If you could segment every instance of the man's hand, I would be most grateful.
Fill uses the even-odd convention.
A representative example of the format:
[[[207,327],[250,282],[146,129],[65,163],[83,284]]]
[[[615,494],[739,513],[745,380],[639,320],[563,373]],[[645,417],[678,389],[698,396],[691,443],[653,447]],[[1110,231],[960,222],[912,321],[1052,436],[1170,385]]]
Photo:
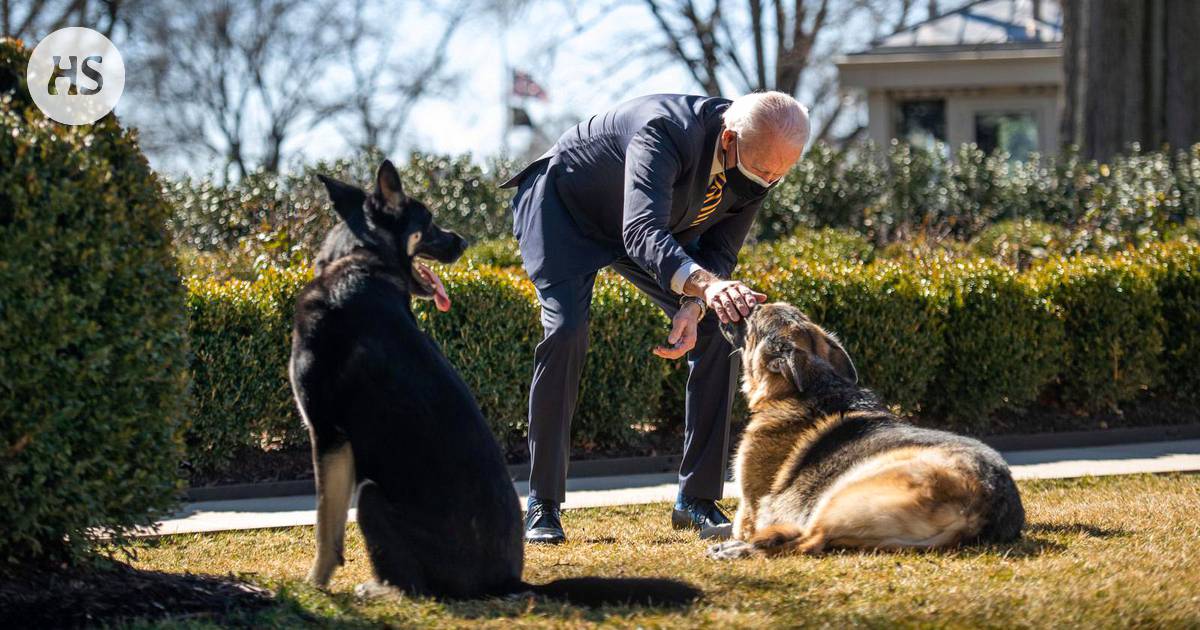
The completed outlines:
[[[767,296],[751,289],[740,281],[732,280],[723,280],[704,270],[699,270],[692,274],[685,283],[684,290],[686,294],[701,297],[709,308],[715,312],[722,323],[735,322],[748,315],[759,304],[767,301]]]
[[[683,356],[694,347],[697,339],[697,327],[700,315],[700,307],[694,303],[686,303],[678,310],[672,321],[672,328],[667,340],[670,345],[656,347],[652,353],[662,358],[674,360]]]

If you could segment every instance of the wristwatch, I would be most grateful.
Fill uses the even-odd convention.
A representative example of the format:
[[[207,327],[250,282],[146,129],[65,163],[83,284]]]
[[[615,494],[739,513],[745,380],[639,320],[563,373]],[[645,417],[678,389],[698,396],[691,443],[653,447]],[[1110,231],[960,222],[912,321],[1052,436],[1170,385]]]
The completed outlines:
[[[707,308],[702,298],[694,296],[682,295],[680,298],[680,306],[681,308],[686,304],[690,302],[697,304],[700,308],[700,315],[697,320],[698,321],[702,320],[707,312]]]

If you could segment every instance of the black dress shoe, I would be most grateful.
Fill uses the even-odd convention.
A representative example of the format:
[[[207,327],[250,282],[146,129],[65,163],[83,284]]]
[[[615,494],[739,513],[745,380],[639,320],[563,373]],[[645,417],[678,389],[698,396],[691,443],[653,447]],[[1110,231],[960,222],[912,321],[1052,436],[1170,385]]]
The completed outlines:
[[[528,507],[525,520],[525,540],[530,543],[549,544],[560,544],[565,542],[565,534],[561,524],[560,509],[558,502],[530,497],[528,501]]]
[[[674,529],[690,529],[703,530],[731,523],[729,519],[716,504],[715,500],[695,498],[680,494],[673,509],[672,518],[672,525]]]

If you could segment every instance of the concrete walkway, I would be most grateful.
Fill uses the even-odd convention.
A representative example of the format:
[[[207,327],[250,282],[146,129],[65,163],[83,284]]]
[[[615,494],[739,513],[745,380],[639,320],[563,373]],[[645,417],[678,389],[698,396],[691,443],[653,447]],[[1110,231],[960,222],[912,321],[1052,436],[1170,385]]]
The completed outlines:
[[[1035,479],[1190,471],[1200,471],[1200,439],[1112,446],[1008,452],[1003,453],[1017,479]],[[311,525],[315,522],[315,497],[303,496],[190,503],[159,525],[157,534],[171,534]],[[647,503],[673,500],[677,490],[675,474],[651,474],[614,477],[597,477],[568,480],[568,497],[564,507],[575,508]],[[523,503],[528,491],[528,483],[523,481],[514,483]],[[738,490],[734,484],[726,483],[726,497],[736,497]],[[351,510],[350,519],[356,520],[355,510]]]

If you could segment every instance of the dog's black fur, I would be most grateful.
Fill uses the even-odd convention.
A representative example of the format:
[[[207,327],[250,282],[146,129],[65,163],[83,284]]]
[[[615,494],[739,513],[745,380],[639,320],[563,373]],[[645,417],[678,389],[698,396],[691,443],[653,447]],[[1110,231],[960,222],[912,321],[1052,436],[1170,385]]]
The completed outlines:
[[[467,245],[463,238],[434,224],[429,208],[404,194],[397,171],[385,160],[378,172],[373,193],[322,176],[341,222],[331,231],[316,261],[314,279],[297,298],[291,367],[292,388],[311,435],[318,491],[317,556],[308,580],[324,587],[341,559],[346,511],[355,488],[359,490],[358,517],[378,584],[411,594],[455,598],[472,598],[530,591],[586,604],[609,602],[685,603],[700,595],[692,586],[668,580],[580,578],[536,586],[522,582],[523,542],[520,506],[497,444],[470,391],[433,341],[418,328],[410,304],[412,296],[429,297],[433,288],[414,267],[416,257],[428,257],[447,263],[457,260]]]

